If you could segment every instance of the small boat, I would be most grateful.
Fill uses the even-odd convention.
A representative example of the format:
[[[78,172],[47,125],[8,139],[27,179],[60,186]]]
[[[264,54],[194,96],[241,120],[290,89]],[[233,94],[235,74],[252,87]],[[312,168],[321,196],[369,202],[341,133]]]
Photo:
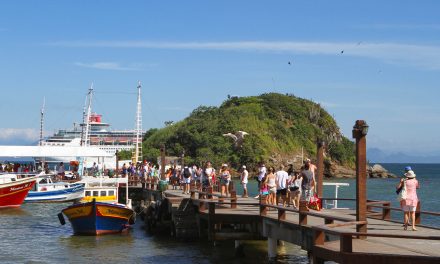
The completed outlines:
[[[91,176],[83,176],[81,181],[78,182],[85,184],[84,195],[80,202],[91,202],[94,198],[98,202],[117,203],[119,199],[118,194],[119,187],[123,184],[127,184],[127,178],[110,178],[106,176],[93,177]]]
[[[25,199],[25,202],[65,202],[76,201],[80,199],[84,196],[84,184],[80,183],[54,182],[51,175],[46,175],[42,176],[39,176],[35,185],[28,195]]]
[[[0,176],[0,208],[19,207],[23,202],[28,193],[33,187],[36,181],[36,176],[28,177],[15,174],[4,174]]]
[[[122,204],[113,204],[93,201],[92,202],[82,203],[72,205],[62,210],[62,213],[58,214],[59,219],[62,225],[65,224],[63,214],[66,215],[72,226],[75,235],[97,235],[119,233],[128,230],[130,225],[134,224],[135,212],[127,206]]]

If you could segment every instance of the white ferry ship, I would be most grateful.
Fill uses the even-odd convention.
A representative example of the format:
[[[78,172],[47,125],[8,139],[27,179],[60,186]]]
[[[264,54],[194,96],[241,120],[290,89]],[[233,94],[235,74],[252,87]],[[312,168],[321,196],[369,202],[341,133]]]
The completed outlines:
[[[134,143],[136,132],[135,130],[110,130],[110,124],[102,122],[102,115],[94,113],[91,113],[89,123],[90,127],[89,136],[89,146],[99,148],[113,155],[118,151],[126,150],[131,152],[135,147]],[[43,146],[81,146],[81,137],[85,124],[81,124],[79,125],[74,125],[73,129],[69,130],[59,130],[58,132],[42,141]]]

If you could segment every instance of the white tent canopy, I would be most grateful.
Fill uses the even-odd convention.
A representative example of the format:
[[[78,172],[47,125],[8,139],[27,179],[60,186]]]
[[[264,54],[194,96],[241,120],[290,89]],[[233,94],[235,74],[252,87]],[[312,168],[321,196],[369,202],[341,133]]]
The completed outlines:
[[[0,146],[0,157],[30,157],[34,158],[41,157],[90,157],[111,157],[115,155],[110,154],[105,151],[98,148],[92,147],[70,146],[71,147],[63,146]]]

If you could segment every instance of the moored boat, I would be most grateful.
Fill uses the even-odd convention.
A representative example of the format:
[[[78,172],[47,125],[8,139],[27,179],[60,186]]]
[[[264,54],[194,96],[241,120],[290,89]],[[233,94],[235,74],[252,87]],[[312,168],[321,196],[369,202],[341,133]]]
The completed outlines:
[[[80,183],[54,182],[53,181],[51,175],[47,175],[43,176],[39,176],[38,180],[32,190],[30,191],[25,199],[25,202],[65,202],[76,201],[80,199],[84,196],[84,184]]]
[[[134,224],[135,212],[124,204],[116,204],[97,202],[94,199],[92,202],[82,203],[72,205],[62,210],[62,213],[58,215],[62,225],[64,220],[62,214],[64,214],[68,218],[72,226],[75,235],[98,235],[115,233],[119,233],[127,230],[131,224]]]
[[[15,174],[4,174],[0,176],[0,208],[19,207],[23,202],[28,193],[33,187],[36,181],[36,177],[26,177],[22,178]]]

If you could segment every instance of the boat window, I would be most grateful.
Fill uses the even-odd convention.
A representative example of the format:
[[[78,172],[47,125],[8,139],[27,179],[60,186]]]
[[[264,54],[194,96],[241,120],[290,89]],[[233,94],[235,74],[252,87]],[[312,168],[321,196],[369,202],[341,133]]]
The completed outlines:
[[[114,196],[115,195],[114,190],[109,190],[108,195],[110,196]]]
[[[91,191],[86,191],[85,194],[85,196],[91,196]]]
[[[99,191],[93,191],[93,196],[99,196]]]
[[[101,191],[101,195],[99,196],[106,196],[106,191]]]

